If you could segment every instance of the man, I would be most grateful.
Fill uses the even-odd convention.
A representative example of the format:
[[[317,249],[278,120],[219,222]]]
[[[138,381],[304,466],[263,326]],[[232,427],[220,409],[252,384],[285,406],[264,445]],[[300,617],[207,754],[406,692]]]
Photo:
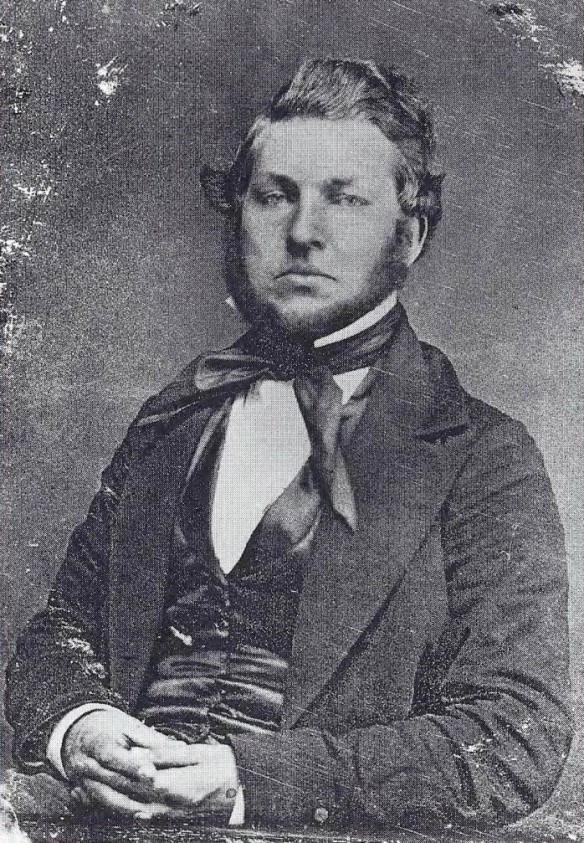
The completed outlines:
[[[511,822],[533,810],[551,794],[569,748],[566,583],[562,531],[541,456],[521,425],[464,392],[444,354],[418,341],[395,294],[440,221],[440,176],[433,174],[434,139],[431,121],[405,78],[364,61],[306,61],[253,125],[228,173],[204,169],[202,183],[210,200],[227,218],[227,282],[233,301],[251,328],[226,351],[204,355],[143,407],[106,471],[86,521],[75,530],[45,611],[30,621],[9,670],[8,714],[15,729],[15,755],[23,768],[76,804],[137,818],[210,813],[214,822],[378,831],[393,826],[483,827]]]

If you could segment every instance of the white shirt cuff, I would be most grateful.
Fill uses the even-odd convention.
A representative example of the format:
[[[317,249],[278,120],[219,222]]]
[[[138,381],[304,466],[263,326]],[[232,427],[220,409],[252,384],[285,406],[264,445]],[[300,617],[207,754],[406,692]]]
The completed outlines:
[[[48,760],[61,776],[65,779],[68,779],[63,766],[61,754],[63,743],[66,733],[73,724],[84,715],[93,711],[113,709],[118,710],[112,706],[100,703],[87,703],[76,707],[63,716],[58,722],[51,733],[47,747],[46,754]]]
[[[230,826],[238,826],[244,824],[245,814],[245,804],[243,790],[241,784],[238,789],[233,809],[228,824]]]

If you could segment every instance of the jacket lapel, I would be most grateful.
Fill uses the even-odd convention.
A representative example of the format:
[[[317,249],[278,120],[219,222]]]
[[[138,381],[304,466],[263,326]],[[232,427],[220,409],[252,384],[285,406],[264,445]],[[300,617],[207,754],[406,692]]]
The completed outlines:
[[[112,687],[132,708],[137,699],[159,627],[164,600],[168,562],[171,550],[172,530],[176,508],[191,462],[212,433],[207,425],[215,408],[208,405],[191,408],[188,416],[170,432],[160,436],[152,448],[130,475],[119,506],[112,546],[110,578],[109,633],[110,672]],[[217,424],[221,419],[220,414],[216,414]]]
[[[422,542],[443,501],[466,452],[469,436],[464,396],[446,359],[428,363],[410,326],[405,321],[387,354],[378,363],[378,378],[364,414],[352,438],[346,462],[357,504],[358,523],[355,535],[332,512],[326,511],[317,530],[299,607],[284,718],[286,728],[295,723],[342,662],[381,607],[388,602],[402,580],[408,562]],[[112,686],[132,708],[138,696],[159,627],[164,598],[175,511],[195,450],[205,446],[201,437],[220,401],[203,402],[183,386],[176,408],[166,399],[147,407],[151,414],[138,424],[163,423],[175,416],[174,429],[161,435],[130,475],[119,507],[111,553],[109,623],[110,674]]]
[[[391,601],[404,576],[408,562],[416,552],[437,515],[466,453],[470,436],[464,395],[446,358],[437,352],[427,360],[409,324],[405,322],[385,356],[377,364],[377,381],[345,457],[357,505],[357,529],[354,534],[327,508],[315,537],[311,562],[306,571],[297,620],[283,722],[288,729],[298,720],[338,668],[380,609]]]

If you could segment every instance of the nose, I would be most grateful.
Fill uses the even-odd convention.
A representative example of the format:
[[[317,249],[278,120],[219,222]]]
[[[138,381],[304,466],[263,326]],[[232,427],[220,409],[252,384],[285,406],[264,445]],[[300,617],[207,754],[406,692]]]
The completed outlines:
[[[314,200],[308,198],[299,200],[290,221],[287,236],[288,251],[293,254],[299,251],[304,252],[314,249],[320,249],[324,248],[325,241],[323,227],[322,212]]]

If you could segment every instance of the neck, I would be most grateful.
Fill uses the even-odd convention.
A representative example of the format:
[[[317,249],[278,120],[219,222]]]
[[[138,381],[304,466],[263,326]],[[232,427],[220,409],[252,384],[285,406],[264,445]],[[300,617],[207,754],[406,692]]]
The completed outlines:
[[[354,321],[330,334],[319,338],[314,341],[314,347],[318,348],[338,342],[355,336],[364,331],[378,322],[396,306],[397,302],[397,292],[393,291],[375,307]],[[231,296],[225,302],[235,315],[244,321],[246,320],[238,308],[236,303]]]
[[[374,308],[348,325],[330,334],[320,338],[314,341],[314,347],[317,348],[347,339],[351,337],[355,336],[380,321],[397,303],[397,292],[395,290]]]

